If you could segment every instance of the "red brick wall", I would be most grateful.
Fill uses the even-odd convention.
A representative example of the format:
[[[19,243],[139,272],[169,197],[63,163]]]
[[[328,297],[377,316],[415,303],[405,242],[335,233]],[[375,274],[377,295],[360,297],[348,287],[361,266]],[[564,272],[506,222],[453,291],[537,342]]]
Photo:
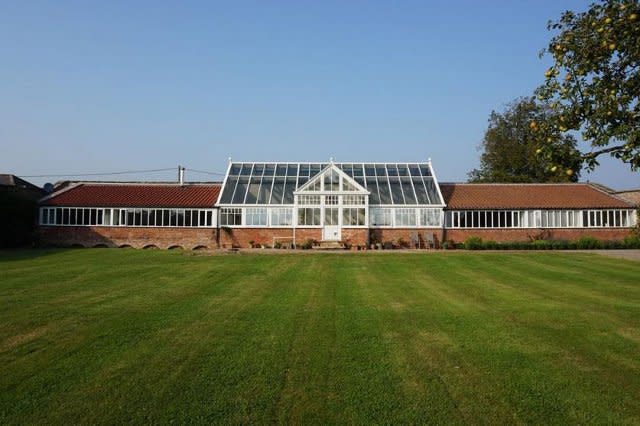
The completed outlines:
[[[397,246],[400,238],[402,239],[411,246],[414,237],[417,236],[421,247],[427,247],[427,235],[433,234],[436,248],[440,247],[442,240],[442,228],[379,228],[379,229],[370,229],[370,238],[371,242],[381,243],[390,242]]]
[[[179,246],[185,249],[191,249],[202,246],[211,249],[217,248],[216,229],[206,228],[176,228],[134,227],[70,226],[58,227],[40,226],[39,230],[40,244],[47,245],[65,246],[80,245],[87,247],[94,247],[100,245],[105,245],[109,247],[116,247],[127,245],[137,248],[142,248],[152,245],[164,249],[174,246]]]
[[[486,241],[490,240],[499,242],[520,241],[527,241],[534,237],[541,237],[547,240],[575,240],[585,236],[591,236],[601,240],[606,240],[610,241],[623,239],[631,233],[631,229],[621,228],[616,229],[610,228],[575,228],[573,229],[548,229],[544,230],[538,229],[447,229],[445,232],[445,239],[457,242],[463,242],[470,237],[479,237]]]
[[[369,228],[342,228],[341,235],[343,241],[352,245],[362,245],[367,246],[369,239]]]
[[[250,247],[249,241],[254,241],[254,244],[260,244],[270,246],[274,245],[274,237],[293,238],[293,228],[228,228],[220,230],[220,243],[221,247],[235,247],[246,248]],[[297,228],[295,231],[296,244],[301,244],[309,239],[321,240],[322,229],[318,228]],[[288,243],[292,240],[286,239],[278,240],[283,243]]]

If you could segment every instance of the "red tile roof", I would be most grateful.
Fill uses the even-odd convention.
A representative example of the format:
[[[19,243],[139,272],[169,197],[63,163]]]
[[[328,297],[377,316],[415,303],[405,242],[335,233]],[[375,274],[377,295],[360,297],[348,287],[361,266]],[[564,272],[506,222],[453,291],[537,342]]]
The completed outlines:
[[[439,186],[448,209],[541,209],[626,208],[633,208],[631,204],[613,195],[607,193],[587,183],[553,184],[475,184],[443,183]]]
[[[181,185],[177,184],[131,183],[75,183],[42,199],[40,204],[54,206],[119,207],[171,207],[194,208],[212,208],[216,202],[222,185],[218,183],[202,184],[187,184]]]

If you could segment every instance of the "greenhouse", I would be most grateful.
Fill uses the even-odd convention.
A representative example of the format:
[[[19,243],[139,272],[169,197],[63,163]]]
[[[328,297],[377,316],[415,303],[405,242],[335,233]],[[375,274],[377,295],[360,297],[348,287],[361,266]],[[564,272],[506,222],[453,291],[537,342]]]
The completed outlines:
[[[430,162],[414,163],[250,163],[231,162],[229,166],[218,204],[220,211],[220,225],[224,227],[321,228],[323,240],[341,240],[342,228],[396,227],[409,228],[441,227],[444,203]]]

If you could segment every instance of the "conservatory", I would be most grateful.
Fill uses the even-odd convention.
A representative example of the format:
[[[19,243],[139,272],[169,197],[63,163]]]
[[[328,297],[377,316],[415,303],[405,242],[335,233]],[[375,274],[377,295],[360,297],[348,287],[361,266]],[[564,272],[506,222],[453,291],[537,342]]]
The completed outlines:
[[[314,235],[320,240],[344,240],[344,231],[361,229],[368,233],[369,228],[439,228],[442,224],[444,203],[430,161],[422,163],[339,163],[331,161],[327,163],[278,163],[230,162],[217,205],[220,209],[220,227],[239,230],[250,228],[281,228],[318,230]]]

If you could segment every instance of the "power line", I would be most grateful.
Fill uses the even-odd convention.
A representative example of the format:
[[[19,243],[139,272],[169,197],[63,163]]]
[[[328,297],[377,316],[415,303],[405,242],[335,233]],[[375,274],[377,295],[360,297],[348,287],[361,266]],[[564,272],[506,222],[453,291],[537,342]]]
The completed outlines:
[[[171,168],[156,169],[138,170],[132,170],[115,172],[95,173],[64,174],[42,175],[36,175],[20,176],[26,178],[39,178],[62,177],[73,177],[96,176],[121,175],[128,174],[137,174],[159,172],[171,171],[175,170],[175,166]]]
[[[204,171],[193,169],[187,168],[186,170],[197,173],[200,173],[210,175],[219,176],[223,176],[226,174],[224,173],[214,172]]]

